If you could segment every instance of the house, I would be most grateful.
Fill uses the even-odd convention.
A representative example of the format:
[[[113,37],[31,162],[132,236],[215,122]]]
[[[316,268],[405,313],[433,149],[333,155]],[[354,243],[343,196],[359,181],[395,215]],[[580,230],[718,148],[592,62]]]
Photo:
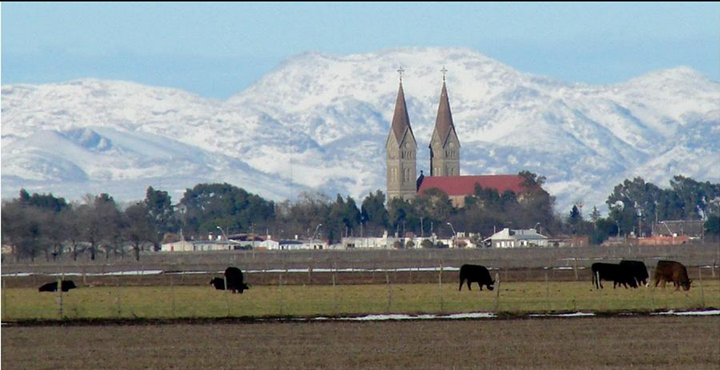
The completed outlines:
[[[668,220],[666,221],[660,221],[652,224],[652,235],[655,236],[670,236],[668,237],[686,235],[691,238],[702,238],[704,233],[704,225],[705,221],[701,220]]]
[[[534,229],[526,229],[512,230],[508,228],[507,227],[484,240],[485,243],[490,243],[493,248],[500,248],[535,247],[533,246],[548,247],[548,237],[540,234]]]
[[[329,248],[327,242],[320,240],[314,239],[316,240],[278,240],[268,239],[259,244],[259,247],[264,248],[268,250],[320,250]]]
[[[196,241],[188,241],[182,240],[180,241],[165,243],[161,245],[161,252],[182,252],[205,251],[231,250],[235,249],[236,244],[232,244],[224,241],[214,241],[210,240]]]

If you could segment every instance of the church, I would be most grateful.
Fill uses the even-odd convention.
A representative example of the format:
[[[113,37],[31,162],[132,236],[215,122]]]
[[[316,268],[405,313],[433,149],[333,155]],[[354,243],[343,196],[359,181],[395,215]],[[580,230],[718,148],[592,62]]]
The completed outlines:
[[[452,116],[445,79],[446,70],[443,66],[443,81],[434,130],[430,140],[430,173],[428,177],[422,173],[417,177],[417,142],[412,130],[405,100],[402,82],[402,67],[398,71],[400,75],[400,83],[390,130],[386,143],[387,187],[387,201],[397,197],[410,201],[417,195],[434,188],[446,192],[455,207],[463,207],[465,195],[473,195],[476,183],[485,189],[492,188],[501,193],[509,190],[518,194],[523,192],[524,178],[518,175],[496,175],[462,176],[460,170],[460,160],[461,146]]]

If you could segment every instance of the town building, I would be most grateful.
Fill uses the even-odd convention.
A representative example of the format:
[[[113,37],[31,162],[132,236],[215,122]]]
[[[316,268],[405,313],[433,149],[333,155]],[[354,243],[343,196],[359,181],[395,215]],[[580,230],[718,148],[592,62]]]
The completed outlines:
[[[492,248],[506,248],[529,247],[545,247],[549,246],[548,237],[540,234],[534,229],[522,229],[516,230],[506,228],[496,233],[483,241],[489,244]]]

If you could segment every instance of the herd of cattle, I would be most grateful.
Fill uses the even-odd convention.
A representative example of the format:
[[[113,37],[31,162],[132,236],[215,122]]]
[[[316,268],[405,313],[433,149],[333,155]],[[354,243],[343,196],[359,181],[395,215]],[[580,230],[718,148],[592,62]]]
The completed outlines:
[[[635,288],[641,285],[648,285],[649,274],[646,265],[641,261],[622,260],[619,264],[603,263],[595,263],[591,265],[592,277],[592,284],[598,289],[602,289],[602,280],[612,281],[614,289],[619,285]],[[655,269],[654,279],[656,288],[661,281],[663,289],[668,282],[672,282],[678,291],[681,286],[687,292],[690,288],[692,281],[688,276],[686,267],[679,262],[671,261],[659,261]],[[486,267],[479,265],[466,264],[461,266],[459,274],[460,281],[459,292],[466,281],[469,290],[471,290],[471,283],[477,283],[482,291],[484,285],[492,292],[495,283]],[[244,281],[243,272],[237,267],[229,267],[225,270],[223,278],[214,278],[209,282],[218,290],[228,290],[242,294],[244,290],[251,289]],[[57,292],[59,283],[56,281],[39,286],[39,292]],[[64,292],[77,288],[72,280],[62,280],[60,288]]]
[[[592,274],[592,281],[596,288],[602,289],[601,280],[613,281],[613,287],[621,286],[636,288],[640,285],[648,286],[648,281],[649,275],[645,264],[641,261],[635,261],[623,260],[619,264],[599,263],[594,263],[591,268]],[[687,270],[685,266],[678,262],[660,260],[656,265],[654,277],[656,288],[660,282],[664,288],[667,282],[672,282],[678,291],[681,286],[686,292],[690,289],[692,281],[688,276]]]

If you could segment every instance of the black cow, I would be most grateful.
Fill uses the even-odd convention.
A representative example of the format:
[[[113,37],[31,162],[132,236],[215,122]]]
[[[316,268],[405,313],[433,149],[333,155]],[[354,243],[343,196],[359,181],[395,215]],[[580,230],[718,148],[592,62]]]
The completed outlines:
[[[686,267],[679,262],[671,261],[661,261],[657,264],[654,277],[655,281],[655,288],[662,280],[662,287],[665,287],[666,282],[670,281],[675,285],[677,291],[682,286],[685,291],[689,291],[692,281],[688,276]]]
[[[477,282],[481,290],[483,290],[483,285],[487,286],[488,290],[492,291],[495,287],[493,285],[495,281],[491,279],[490,274],[486,267],[479,265],[474,265],[466,264],[461,266],[459,275],[460,279],[459,291],[461,290],[464,282],[467,281],[467,286],[470,291],[472,282]]]
[[[614,283],[613,287],[615,288],[619,285],[624,285],[626,289],[628,284],[635,289],[638,285],[632,276],[629,269],[618,264],[600,263],[593,263],[591,267],[592,275],[592,282],[596,287],[598,289],[602,289],[601,280],[612,281]]]
[[[230,267],[225,270],[224,276],[227,283],[227,290],[232,290],[233,293],[239,292],[241,295],[245,289],[246,290],[251,288],[243,282],[243,274],[241,270],[235,267]],[[216,287],[216,289],[225,290],[225,285],[223,279],[218,278],[214,278],[210,283]]]
[[[39,292],[56,292],[58,284],[57,281],[45,284],[38,288]],[[61,289],[63,292],[67,292],[71,289],[78,288],[72,280],[62,280],[61,285]]]
[[[220,290],[225,290],[225,284],[224,279],[220,278],[214,278],[210,281],[210,285],[214,285],[215,289]]]
[[[648,271],[646,266],[643,261],[622,260],[619,265],[627,270],[632,278],[639,285],[641,284],[647,286],[649,277]]]

